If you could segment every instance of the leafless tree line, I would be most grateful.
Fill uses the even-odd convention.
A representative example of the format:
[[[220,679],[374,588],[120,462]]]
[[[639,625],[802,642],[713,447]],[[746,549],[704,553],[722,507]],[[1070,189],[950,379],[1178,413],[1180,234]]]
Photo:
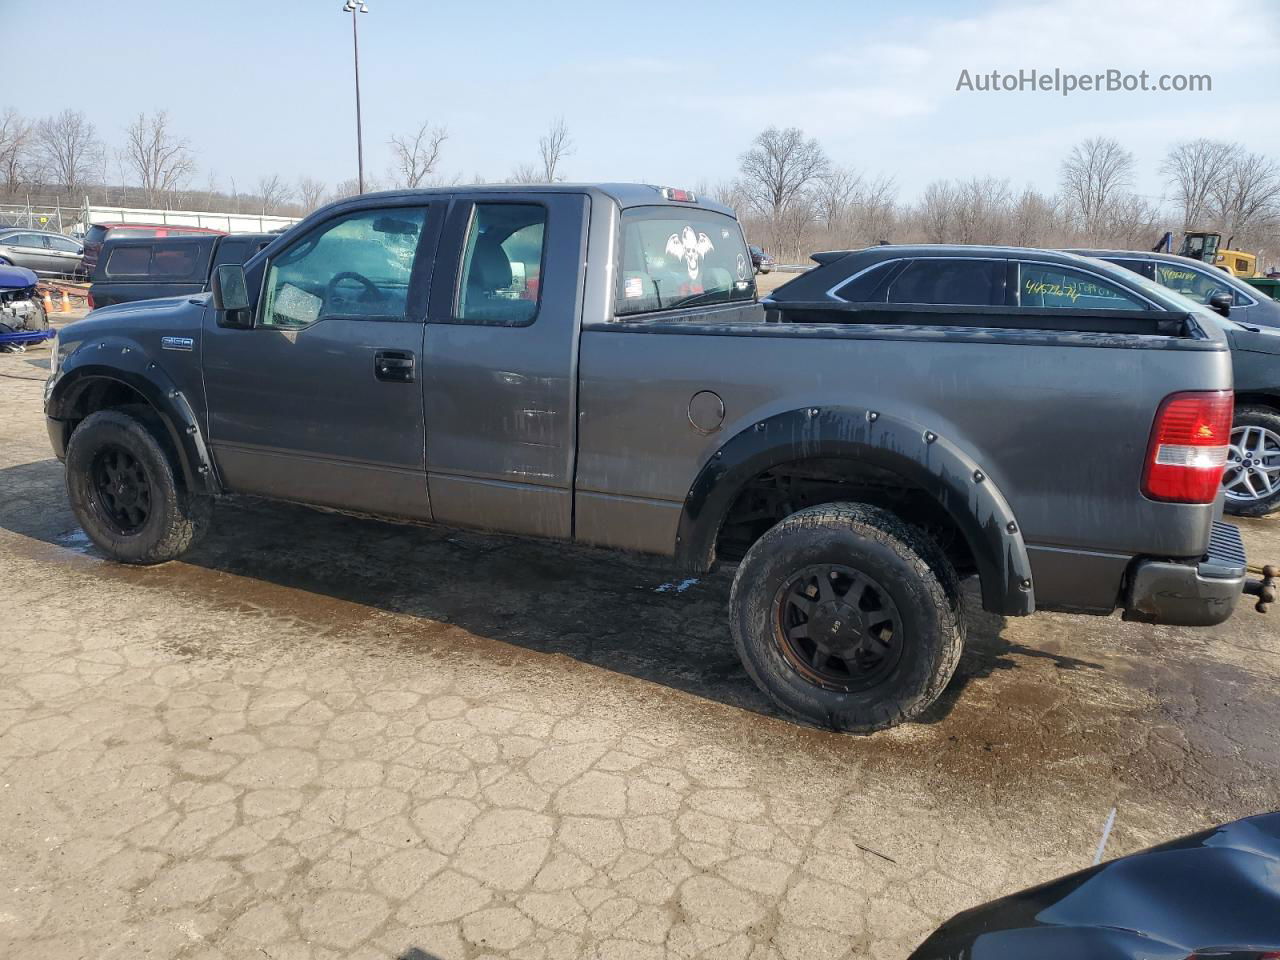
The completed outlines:
[[[204,186],[194,186],[198,160],[190,141],[176,134],[166,110],[140,114],[123,132],[122,146],[113,150],[105,144],[96,127],[83,112],[68,109],[57,115],[38,119],[24,118],[14,107],[0,111],[0,203],[35,194],[68,206],[76,206],[88,192],[98,201],[113,205],[205,209],[228,212],[299,215],[311,212],[327,202],[359,193],[355,177],[331,185],[306,175],[291,183],[277,174],[263,174],[254,186],[243,190],[232,177],[226,190],[211,171]],[[366,189],[409,188],[462,182],[460,175],[448,180],[439,173],[449,130],[424,120],[412,132],[392,135],[387,142],[392,160],[384,178],[367,178]],[[508,179],[523,183],[556,182],[565,179],[565,163],[575,149],[565,118],[558,117],[538,140],[538,162],[516,166]]]
[[[750,235],[782,260],[803,261],[809,251],[857,247],[880,242],[998,243],[1025,246],[1111,246],[1134,249],[1151,248],[1167,228],[1219,230],[1239,248],[1258,250],[1280,259],[1280,165],[1237,144],[1201,139],[1172,145],[1161,166],[1170,202],[1161,204],[1134,191],[1134,156],[1112,138],[1088,138],[1075,146],[1062,161],[1057,192],[1049,195],[1030,187],[1016,189],[1006,180],[989,177],[935,180],[912,202],[899,202],[893,178],[871,175],[835,164],[816,139],[806,137],[798,128],[763,130],[740,157],[739,178],[702,191],[739,210]]]
[[[1048,194],[992,177],[935,180],[913,201],[901,201],[893,177],[874,175],[835,163],[817,140],[797,128],[770,127],[758,134],[741,157],[737,179],[699,189],[739,211],[751,236],[782,260],[801,261],[813,250],[861,246],[887,240],[901,242],[1009,243],[1014,245],[1150,247],[1167,227],[1221,231],[1238,248],[1264,251],[1273,263],[1280,255],[1280,164],[1234,143],[1202,138],[1173,144],[1161,163],[1168,201],[1157,202],[1134,191],[1135,157],[1113,138],[1095,137],[1076,144],[1062,161],[1057,192]],[[232,178],[227,191],[212,172],[202,189],[192,185],[198,163],[190,141],[176,134],[165,110],[140,114],[123,132],[123,146],[110,150],[83,112],[71,110],[33,120],[10,108],[0,111],[0,198],[34,192],[64,197],[74,206],[90,188],[108,204],[198,208],[231,212],[300,215],[359,191],[354,177],[331,186],[306,175],[293,182],[269,173],[244,190]],[[411,132],[388,138],[392,161],[384,179],[371,178],[368,189],[462,183],[461,176],[446,181],[440,171],[449,130],[424,120]],[[508,178],[517,183],[560,182],[576,146],[563,117],[557,117],[538,140],[537,160],[514,167]],[[121,186],[109,187],[113,160]]]

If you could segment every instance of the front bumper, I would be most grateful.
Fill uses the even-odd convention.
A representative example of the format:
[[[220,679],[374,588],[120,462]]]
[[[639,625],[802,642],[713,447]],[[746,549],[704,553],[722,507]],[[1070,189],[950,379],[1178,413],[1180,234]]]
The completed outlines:
[[[66,443],[67,437],[66,424],[62,421],[46,416],[46,423],[49,439],[57,460],[65,462],[66,454]]]
[[[1207,553],[1197,562],[1141,560],[1132,567],[1125,599],[1123,619],[1141,622],[1191,626],[1210,626],[1222,623],[1231,616],[1246,584],[1247,564],[1243,542],[1238,529],[1231,524],[1215,520]]]

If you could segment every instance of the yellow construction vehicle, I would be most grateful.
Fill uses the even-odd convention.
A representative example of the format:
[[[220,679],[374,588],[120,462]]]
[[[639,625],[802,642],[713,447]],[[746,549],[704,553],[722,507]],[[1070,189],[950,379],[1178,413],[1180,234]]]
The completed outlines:
[[[1259,276],[1257,255],[1230,248],[1233,238],[1229,238],[1226,247],[1222,247],[1222,234],[1215,232],[1188,231],[1184,235],[1180,255],[1211,264],[1239,278],[1251,278]],[[1170,231],[1156,249],[1171,252],[1172,236]]]

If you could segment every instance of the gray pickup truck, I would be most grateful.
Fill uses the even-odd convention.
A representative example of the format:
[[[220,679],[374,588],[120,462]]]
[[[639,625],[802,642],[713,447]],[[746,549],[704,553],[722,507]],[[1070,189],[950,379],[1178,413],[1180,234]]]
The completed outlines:
[[[821,265],[763,304],[757,299],[750,253],[731,211],[682,191],[646,185],[557,185],[383,192],[342,201],[313,214],[247,262],[217,269],[210,294],[107,307],[61,331],[45,396],[48,428],[78,521],[104,553],[126,563],[160,563],[183,555],[207,525],[218,494],[248,494],[357,512],[663,555],[696,576],[721,561],[736,562],[729,625],[747,671],[782,708],[830,728],[868,732],[920,716],[952,677],[966,636],[960,578],[977,574],[983,608],[1008,617],[1056,608],[1179,624],[1210,625],[1228,618],[1249,581],[1239,532],[1217,520],[1231,409],[1231,360],[1221,332],[1134,274],[1065,254],[1012,249],[888,248],[819,257]]]

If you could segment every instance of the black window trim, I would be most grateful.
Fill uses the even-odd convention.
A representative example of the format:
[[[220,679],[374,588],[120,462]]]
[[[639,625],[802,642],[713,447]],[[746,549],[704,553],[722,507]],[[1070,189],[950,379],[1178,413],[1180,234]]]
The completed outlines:
[[[466,220],[460,234],[456,262],[453,272],[453,286],[448,317],[433,319],[428,322],[481,327],[523,328],[532,326],[540,316],[544,287],[543,280],[549,243],[548,236],[551,226],[551,212],[549,204],[532,196],[528,199],[515,198],[490,200],[472,196],[455,197],[455,202],[469,204]],[[477,214],[478,207],[482,204],[488,206],[537,206],[543,209],[543,222],[544,230],[540,253],[538,295],[533,312],[527,320],[517,323],[463,318],[459,316],[463,278],[468,240]]]
[[[851,301],[839,296],[838,291],[867,273],[887,264],[906,264],[906,267],[890,279],[890,286],[898,280],[904,272],[917,262],[966,261],[1001,263],[1007,264],[1011,258],[998,256],[920,255],[916,256],[897,257],[879,261],[859,271],[827,291],[827,296],[848,303],[878,303],[882,301]],[[886,299],[886,306],[955,307],[984,307],[1001,306],[1001,303],[974,304],[946,303],[915,304],[897,303]],[[886,297],[890,291],[886,288]]]

